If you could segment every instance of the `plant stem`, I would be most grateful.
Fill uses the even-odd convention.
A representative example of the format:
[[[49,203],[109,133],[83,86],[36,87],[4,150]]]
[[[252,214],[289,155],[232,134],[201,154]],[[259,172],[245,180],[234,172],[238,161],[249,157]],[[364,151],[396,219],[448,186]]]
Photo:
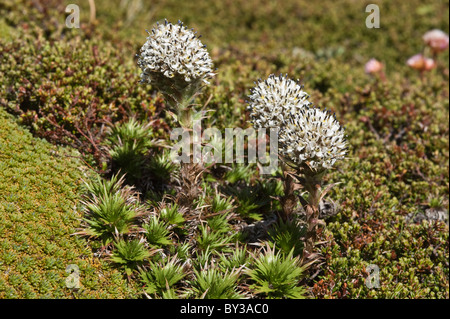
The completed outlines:
[[[201,163],[195,163],[193,149],[195,142],[191,137],[189,145],[189,163],[180,162],[181,167],[180,172],[181,177],[180,184],[181,188],[180,193],[176,196],[180,206],[185,207],[190,211],[193,207],[193,201],[198,197],[199,191],[199,181],[201,173],[203,169]],[[176,110],[178,122],[183,128],[184,130],[193,131],[190,134],[194,135],[193,129],[194,127],[193,119],[192,102],[193,97],[190,91],[182,96],[178,96],[178,102],[176,106]]]
[[[308,205],[306,207],[306,214],[307,232],[305,238],[305,242],[304,257],[308,258],[314,251],[314,247],[317,240],[317,228],[319,213],[319,207],[317,200],[316,201],[318,191],[314,191],[313,193],[310,193],[310,199],[313,198],[313,199],[309,201]]]
[[[284,222],[288,221],[292,214],[292,212],[297,202],[296,197],[294,193],[295,182],[293,177],[287,172],[285,171],[283,172],[284,176],[283,182],[284,190],[284,195],[280,200],[282,208],[282,213],[280,217],[281,217]]]
[[[91,25],[92,24],[95,22],[96,18],[96,10],[95,1],[93,0],[89,0],[90,12],[90,17],[89,21]]]
[[[181,189],[177,196],[177,201],[180,206],[185,207],[191,211],[193,202],[198,196],[199,190],[199,174],[202,169],[200,165],[196,163],[190,162],[188,163],[181,163],[181,171],[180,169],[181,179],[180,183],[181,185]]]
[[[317,226],[319,222],[319,205],[321,190],[321,182],[322,174],[318,174],[312,175],[306,174],[305,179],[305,189],[309,192],[308,204],[306,207],[306,215],[307,231],[305,237],[305,245],[303,253],[303,260],[306,261],[314,252],[315,243],[317,242]]]

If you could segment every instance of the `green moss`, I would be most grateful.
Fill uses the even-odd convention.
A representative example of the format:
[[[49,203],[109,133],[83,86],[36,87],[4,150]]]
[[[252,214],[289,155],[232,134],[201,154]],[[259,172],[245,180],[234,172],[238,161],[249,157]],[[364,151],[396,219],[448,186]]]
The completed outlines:
[[[0,260],[0,298],[72,298],[71,289],[65,287],[64,282],[68,275],[64,270],[69,264],[79,265],[82,287],[77,294],[83,298],[94,298],[133,297],[137,293],[123,280],[118,282],[118,291],[110,294],[106,289],[109,284],[109,278],[117,272],[104,262],[93,257],[92,251],[86,248],[86,240],[71,236],[79,226],[79,220],[82,216],[80,211],[76,209],[82,174],[90,174],[78,159],[78,153],[59,147],[55,147],[44,141],[33,137],[28,131],[17,125],[10,115],[0,108],[0,155],[3,168],[0,173],[0,182],[3,190],[0,194],[0,222],[2,249]],[[30,169],[34,172],[34,178],[53,180],[54,182],[38,184],[30,181]],[[73,176],[67,182],[71,187],[67,189],[67,185],[62,179],[54,180],[55,176],[69,173]],[[95,288],[82,283],[96,280],[98,284]],[[49,196],[37,196],[45,190],[49,191]],[[108,273],[101,276],[101,267],[108,269]],[[28,154],[24,153],[24,149],[28,150]],[[89,274],[88,269],[92,270]]]

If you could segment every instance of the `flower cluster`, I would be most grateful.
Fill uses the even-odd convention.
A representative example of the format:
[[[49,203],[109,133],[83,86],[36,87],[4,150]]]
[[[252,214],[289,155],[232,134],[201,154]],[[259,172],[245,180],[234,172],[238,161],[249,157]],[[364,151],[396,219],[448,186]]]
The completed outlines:
[[[286,77],[270,75],[267,80],[258,82],[251,92],[249,105],[250,115],[254,128],[280,128],[279,133],[280,152],[285,159],[298,166],[308,162],[309,167],[315,171],[321,171],[334,165],[335,161],[344,157],[346,153],[346,142],[343,129],[334,117],[328,112],[312,107],[308,99],[309,95],[302,90],[302,86]]]
[[[445,51],[449,46],[449,38],[447,34],[440,30],[435,29],[425,33],[422,38],[426,46],[430,48],[434,58],[427,58],[424,54],[420,53],[413,56],[409,58],[406,62],[408,66],[419,71],[420,71],[423,75],[424,71],[429,71],[437,66],[437,55],[441,52]]]
[[[436,63],[433,59],[425,57],[424,55],[420,54],[416,54],[408,59],[407,61],[407,65],[414,69],[421,71],[429,71],[435,67]]]
[[[163,92],[173,95],[177,98],[188,88],[193,94],[203,84],[209,84],[208,80],[214,76],[212,69],[212,61],[205,47],[196,35],[191,29],[187,29],[181,21],[174,25],[166,20],[164,24],[159,24],[150,31],[146,43],[141,47],[138,64],[142,70],[141,81],[151,83],[154,87]]]
[[[323,111],[317,108],[313,108],[305,107],[294,114],[284,121],[284,128],[280,133],[279,139],[281,152],[284,157],[296,164],[307,163],[311,169],[318,171],[331,168],[338,159],[344,158],[347,149],[347,145],[343,129],[333,115],[328,111]]]
[[[445,50],[449,47],[449,36],[441,30],[435,29],[425,33],[423,36],[423,41],[424,39],[425,44],[431,48],[433,52],[437,53],[441,52]]]
[[[302,90],[304,88],[298,82],[288,79],[287,76],[276,76],[272,74],[264,81],[259,81],[251,91],[249,107],[251,120],[255,129],[279,127],[287,114],[298,110],[311,104],[308,100],[308,94]]]

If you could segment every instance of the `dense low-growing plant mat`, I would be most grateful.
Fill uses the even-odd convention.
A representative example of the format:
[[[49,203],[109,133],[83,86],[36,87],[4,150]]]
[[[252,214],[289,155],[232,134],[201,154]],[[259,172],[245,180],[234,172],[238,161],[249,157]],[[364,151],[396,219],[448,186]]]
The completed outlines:
[[[173,123],[164,111],[166,103],[147,85],[138,85],[139,73],[135,56],[154,22],[166,18],[175,23],[179,19],[200,32],[218,71],[213,83],[197,101],[215,111],[205,123],[219,128],[248,126],[245,100],[254,81],[273,73],[283,73],[301,81],[315,105],[332,110],[345,128],[350,146],[348,157],[325,177],[326,183],[339,183],[327,195],[331,208],[326,228],[320,235],[324,264],[302,282],[309,297],[326,298],[449,298],[449,231],[448,227],[449,187],[449,73],[448,50],[438,57],[438,67],[422,76],[405,64],[406,59],[422,50],[422,33],[437,27],[448,33],[448,1],[380,1],[381,29],[365,28],[365,2],[329,1],[323,5],[307,1],[285,0],[281,6],[272,1],[209,1],[197,3],[182,1],[97,1],[97,22],[90,25],[88,1],[5,1],[0,6],[0,104],[35,134],[52,142],[71,145],[83,153],[82,159],[96,169],[108,172],[101,176],[108,180],[120,167],[112,165],[106,147],[106,126],[127,121],[132,114],[141,122],[154,120],[152,130],[158,137],[168,139],[168,132]],[[17,176],[14,183],[4,181],[0,192],[3,233],[9,236],[2,243],[0,297],[59,297],[72,296],[64,285],[66,264],[80,265],[82,288],[79,293],[86,297],[124,297],[144,292],[153,297],[202,297],[209,278],[218,278],[251,296],[265,297],[278,294],[255,294],[257,287],[242,270],[237,276],[231,269],[243,266],[253,270],[258,254],[255,243],[277,238],[276,248],[287,252],[294,241],[284,229],[291,229],[294,235],[302,232],[294,227],[278,227],[278,236],[270,230],[280,203],[274,198],[283,194],[275,177],[261,177],[255,166],[214,167],[204,178],[199,205],[202,209],[202,225],[190,224],[176,208],[171,219],[163,209],[162,195],[174,195],[178,170],[160,150],[155,149],[142,158],[143,170],[133,170],[140,187],[142,204],[157,217],[146,221],[146,228],[156,230],[138,247],[165,249],[166,260],[156,253],[145,260],[127,260],[120,251],[113,256],[125,266],[120,271],[104,258],[96,259],[91,254],[101,252],[100,240],[87,241],[77,236],[68,237],[79,225],[76,218],[87,217],[73,207],[79,204],[79,160],[54,155],[55,147],[32,137],[4,114],[0,134],[13,160],[0,158],[1,165],[25,165],[25,158],[30,161],[22,178],[14,171],[3,169],[0,176]],[[80,4],[81,29],[65,29],[65,3]],[[386,64],[386,81],[364,74],[364,63],[374,57]],[[49,221],[62,221],[55,236],[53,227],[21,221],[35,218],[32,213],[49,215]],[[371,264],[379,268],[379,288],[368,288],[366,282]],[[18,151],[17,143],[59,162],[45,167],[43,158]],[[135,264],[145,267],[143,272],[134,269],[131,285],[144,285],[143,289],[126,288],[124,278]],[[170,277],[170,289],[166,291],[165,281],[174,270],[182,269],[182,278]],[[74,247],[76,254],[58,246],[63,232],[67,247]],[[26,135],[27,143],[17,142],[16,131]],[[187,258],[197,271],[195,275],[185,267]],[[200,269],[212,261],[220,268]],[[58,172],[58,166],[74,168],[61,170],[74,177]],[[159,267],[162,271],[154,274],[150,267]],[[31,278],[29,284],[20,284],[23,278]],[[213,214],[223,210],[223,220]],[[52,266],[59,257],[65,263]],[[294,253],[298,255],[301,245],[295,245]],[[51,189],[52,197],[42,198]],[[25,193],[22,184],[33,191]],[[137,243],[133,233],[129,242]],[[108,295],[107,288],[117,292]],[[129,246],[121,242],[123,251]]]
[[[372,1],[330,1],[323,4],[319,4],[304,0],[285,0],[281,8],[279,1],[263,0],[242,0],[190,2],[175,0],[159,0],[153,1],[131,0],[95,1],[97,22],[92,27],[89,23],[90,15],[89,2],[78,0],[43,0],[32,2],[21,0],[4,0],[0,9],[4,9],[4,25],[21,26],[25,25],[30,33],[41,33],[52,39],[63,39],[74,34],[82,33],[89,38],[118,39],[129,41],[133,48],[139,48],[146,29],[150,30],[154,22],[166,19],[175,23],[179,19],[203,35],[204,42],[211,48],[222,48],[228,44],[247,49],[256,49],[261,52],[297,49],[295,54],[316,54],[322,58],[341,56],[359,63],[364,63],[365,53],[385,59],[391,69],[406,61],[407,57],[402,57],[402,53],[410,55],[417,53],[421,47],[420,41],[414,42],[431,28],[448,29],[449,2],[428,0],[396,1],[375,1],[380,9],[380,29],[370,29],[365,26],[366,17],[370,14],[365,12],[366,6]],[[80,8],[80,30],[64,28],[66,15],[65,8],[68,4],[77,4]],[[19,6],[21,11],[15,10]]]
[[[131,298],[136,295],[136,290],[123,279],[122,273],[115,269],[107,262],[94,256],[88,241],[77,236],[72,236],[79,224],[82,216],[78,206],[81,179],[90,174],[79,158],[80,154],[69,149],[54,146],[43,140],[33,137],[29,131],[19,126],[13,118],[0,107],[0,287],[0,299],[12,298]],[[79,270],[80,285],[78,290],[68,289],[65,282],[71,274],[65,271],[69,265],[76,265]],[[69,285],[74,283],[69,280]]]

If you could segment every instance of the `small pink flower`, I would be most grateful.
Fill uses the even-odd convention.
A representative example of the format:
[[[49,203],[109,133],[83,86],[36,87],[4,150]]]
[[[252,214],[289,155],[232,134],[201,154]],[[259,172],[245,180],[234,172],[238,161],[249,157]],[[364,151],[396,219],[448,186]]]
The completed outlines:
[[[436,65],[435,61],[433,59],[424,57],[422,54],[416,54],[407,60],[407,64],[411,67],[417,70],[422,71],[428,71],[434,68]]]
[[[425,62],[424,69],[426,71],[428,71],[436,67],[436,63],[433,59],[429,58],[425,58]]]
[[[373,58],[372,57],[365,65],[365,72],[369,74],[376,73],[380,72],[383,68],[384,67],[382,63],[377,60]]]
[[[434,51],[432,52],[438,53],[445,50],[449,47],[449,37],[447,34],[440,30],[436,29],[429,31],[424,34],[423,37],[424,42]]]

